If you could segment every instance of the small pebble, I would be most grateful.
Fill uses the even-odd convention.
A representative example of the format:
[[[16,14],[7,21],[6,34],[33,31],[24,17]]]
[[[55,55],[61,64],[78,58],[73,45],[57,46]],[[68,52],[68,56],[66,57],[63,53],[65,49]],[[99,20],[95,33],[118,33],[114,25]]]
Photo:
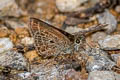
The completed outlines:
[[[53,19],[54,23],[53,26],[55,24],[57,26],[62,26],[62,25],[66,18],[66,16],[62,15],[55,15],[54,20]]]
[[[89,73],[88,80],[116,80],[113,72],[107,71],[93,71]]]
[[[76,32],[82,31],[82,29],[81,28],[77,28],[76,26],[72,27],[68,27],[64,30],[67,32],[72,34]]]
[[[6,66],[19,70],[26,70],[27,68],[27,64],[26,60],[21,53],[17,53],[17,52],[12,50],[7,52],[6,52],[2,54],[0,54],[0,65],[2,66]]]
[[[108,50],[115,50],[120,49],[120,35],[114,35],[110,36],[111,35],[107,36],[104,40],[101,40],[98,42],[101,48],[101,49]]]
[[[111,54],[111,57],[113,61],[117,63],[118,58],[120,57],[120,53],[118,54]]]
[[[120,67],[120,55],[117,60],[117,66]]]
[[[0,0],[0,14],[1,18],[3,16],[12,16],[19,17],[21,14],[22,10],[19,8],[18,7],[15,1],[16,0]]]
[[[86,54],[87,52],[90,58],[89,57],[88,61],[86,65],[86,68],[88,72],[100,70],[111,70],[111,69],[115,64],[116,66],[115,62],[111,61],[108,56],[106,52],[102,50],[100,50],[99,48],[96,48],[92,49],[92,50],[88,52],[87,50]]]
[[[106,11],[102,13],[97,16],[99,24],[107,24],[109,25],[105,27],[107,35],[108,34],[109,34],[115,31],[117,27],[117,21],[115,17],[116,16],[113,16],[108,10],[104,10]]]
[[[111,70],[111,68],[116,64],[109,59],[109,58],[102,56],[95,59],[94,57],[94,60],[90,62],[88,62],[86,68],[89,72],[93,71],[104,70]]]
[[[116,73],[115,74],[114,72],[115,80],[120,80],[120,74]]]
[[[90,5],[93,6],[101,0],[88,0],[90,1]],[[89,6],[89,5],[88,4],[88,6]]]
[[[39,78],[36,80],[62,80],[65,74],[63,69],[63,71],[61,70],[62,71],[58,70],[58,67],[60,66],[55,67],[54,65],[47,65],[43,67],[42,63],[41,65],[36,65],[32,66],[31,72],[33,72],[37,75],[35,76]],[[34,69],[33,70],[33,68],[34,68]],[[64,73],[64,74],[63,75],[63,73]]]
[[[8,36],[9,32],[9,30],[5,27],[1,27],[0,30],[0,38],[2,38]]]
[[[27,23],[26,25],[24,22],[17,20],[5,20],[5,23],[11,27],[12,29],[21,28],[27,27]]]
[[[9,38],[0,38],[0,53],[4,53],[3,52],[11,50],[13,48],[13,44]]]
[[[29,33],[27,29],[25,28],[16,28],[15,31],[17,34],[17,36],[18,34],[20,38],[27,37],[29,36]]]
[[[81,76],[80,72],[75,71],[74,69],[70,69],[65,76],[65,80],[82,80],[81,77]]]
[[[21,41],[22,44],[26,45],[30,45],[34,43],[34,42],[33,38],[28,37],[24,37]]]
[[[24,79],[29,78],[27,77],[31,76],[31,73],[29,72],[25,72],[23,73],[19,73],[18,76],[22,77]]]
[[[56,0],[56,5],[59,10],[59,11],[64,12],[71,12],[76,10],[80,5],[81,4],[89,0]]]
[[[117,7],[115,8],[116,12],[120,13],[120,5],[117,5],[119,6],[115,6]]]
[[[10,33],[9,37],[12,42],[15,43],[17,42],[17,38],[18,38],[16,33],[14,31],[10,31]]]
[[[98,41],[102,40],[107,36],[106,33],[102,32],[97,32],[92,35],[92,39],[94,42],[98,42]]]
[[[35,50],[31,51],[29,51],[24,54],[27,59],[31,62],[34,61],[35,58],[39,57],[39,56]]]

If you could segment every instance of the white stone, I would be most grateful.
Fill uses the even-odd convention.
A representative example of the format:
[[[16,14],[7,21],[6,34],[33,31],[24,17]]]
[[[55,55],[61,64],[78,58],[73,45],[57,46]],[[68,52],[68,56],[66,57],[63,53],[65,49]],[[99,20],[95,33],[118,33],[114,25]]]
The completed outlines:
[[[81,4],[87,1],[88,0],[56,0],[56,5],[58,9],[62,12],[71,12],[76,10],[80,5]]]
[[[31,77],[31,73],[30,72],[26,72],[18,74],[18,75],[24,79],[29,77],[30,75]]]
[[[115,80],[115,77],[113,72],[107,71],[93,71],[92,73],[91,71],[88,77],[88,80]]]
[[[120,13],[120,5],[118,5],[117,7],[116,5],[115,11],[119,13]]]
[[[10,40],[9,38],[0,38],[0,53],[2,53],[6,51],[11,50],[13,48],[13,44]]]
[[[22,44],[27,45],[33,44],[34,42],[33,38],[28,37],[24,37],[21,41]]]

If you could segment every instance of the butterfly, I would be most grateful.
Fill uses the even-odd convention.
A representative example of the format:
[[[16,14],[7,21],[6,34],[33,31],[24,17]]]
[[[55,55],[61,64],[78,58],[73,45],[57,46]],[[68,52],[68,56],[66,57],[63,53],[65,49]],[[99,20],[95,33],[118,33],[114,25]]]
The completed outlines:
[[[34,18],[30,18],[29,29],[31,35],[34,39],[34,43],[35,43],[34,45],[39,55],[45,58],[52,56],[54,56],[61,53],[62,52],[66,53],[70,53],[76,51],[78,51],[81,46],[82,46],[83,42],[85,42],[85,39],[84,34],[79,34],[79,36],[77,35],[73,35],[69,33],[55,27],[54,26],[47,23],[41,20]]]

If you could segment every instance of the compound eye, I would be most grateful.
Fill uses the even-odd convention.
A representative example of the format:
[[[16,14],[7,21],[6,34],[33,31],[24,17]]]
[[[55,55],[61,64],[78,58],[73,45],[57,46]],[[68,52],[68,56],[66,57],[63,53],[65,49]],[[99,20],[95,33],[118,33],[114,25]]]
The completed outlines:
[[[79,39],[78,39],[76,39],[76,43],[78,43],[79,45],[80,41]]]

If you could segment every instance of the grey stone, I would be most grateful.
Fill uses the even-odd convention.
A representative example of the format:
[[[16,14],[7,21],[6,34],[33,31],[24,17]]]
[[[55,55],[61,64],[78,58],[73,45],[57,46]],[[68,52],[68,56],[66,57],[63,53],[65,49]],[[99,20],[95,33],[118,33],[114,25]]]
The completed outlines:
[[[28,72],[17,74],[25,80],[64,80],[65,76],[67,73],[68,72],[71,70],[67,69],[69,70],[64,70],[64,65],[60,65],[56,64],[54,66],[54,60],[52,63],[48,63],[49,62],[47,61],[42,61],[45,63],[41,64],[32,64],[31,67],[31,72]],[[48,64],[46,65],[47,62]]]
[[[100,70],[111,70],[111,69],[115,64],[116,66],[115,62],[111,61],[108,56],[106,52],[103,51],[98,48],[98,49],[95,48],[90,51],[86,51],[89,52],[88,54],[91,59],[92,56],[92,60],[88,60],[87,65],[86,63],[86,68],[88,72]]]
[[[13,48],[13,44],[10,40],[9,38],[0,38],[0,53],[1,53],[11,50]]]
[[[86,69],[90,72],[92,71],[103,70],[111,70],[111,68],[115,65],[117,65],[115,63],[110,60],[108,59],[110,58],[106,58],[102,56],[103,57],[99,57],[99,58],[87,63]]]
[[[91,71],[88,77],[88,80],[116,80],[113,72],[107,71],[93,71],[92,73]]]
[[[27,69],[27,64],[26,60],[21,53],[17,53],[16,51],[10,51],[0,54],[0,65],[3,66],[8,66],[15,69],[19,70],[23,70]]]
[[[38,66],[34,66],[34,69],[32,68],[31,72],[33,72],[38,75],[37,78],[38,76],[38,80],[52,80],[62,78],[60,75],[59,70],[53,65],[51,66],[47,66],[41,67],[40,65],[38,69]],[[31,75],[31,77],[32,77],[32,76]]]
[[[23,22],[22,21],[9,19],[10,20],[5,20],[5,23],[9,25],[11,28],[15,29],[19,27],[21,28],[29,26],[25,23]]]
[[[111,33],[115,31],[117,27],[117,21],[115,17],[107,10],[105,10],[105,12],[101,14],[100,14],[97,16],[98,20],[99,23],[102,24],[107,24],[109,25],[105,27],[106,31],[106,33],[110,34]]]
[[[97,32],[92,35],[92,39],[94,42],[98,42],[98,41],[102,40],[107,36],[106,33],[102,32]]]
[[[120,49],[120,35],[114,35],[110,36],[111,35],[107,36],[104,40],[101,40],[98,42],[101,48],[101,49],[108,50],[115,50]]]

